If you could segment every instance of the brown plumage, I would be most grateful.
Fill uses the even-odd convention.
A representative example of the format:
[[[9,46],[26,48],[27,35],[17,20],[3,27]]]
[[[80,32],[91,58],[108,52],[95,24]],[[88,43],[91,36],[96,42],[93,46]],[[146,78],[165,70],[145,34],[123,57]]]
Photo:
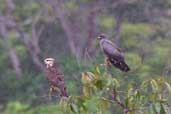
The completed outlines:
[[[98,38],[100,41],[100,45],[101,49],[104,53],[108,60],[112,64],[117,68],[124,72],[128,72],[130,69],[126,63],[125,64],[124,56],[120,49],[113,43],[109,40],[107,39],[107,35],[103,34],[101,34]]]
[[[60,96],[65,97],[67,97],[68,96],[66,90],[64,79],[64,75],[59,69],[57,66],[57,65],[54,58],[46,58],[44,61],[46,65],[46,78],[48,81],[50,86],[50,90],[54,91],[55,89],[56,88],[60,90]]]

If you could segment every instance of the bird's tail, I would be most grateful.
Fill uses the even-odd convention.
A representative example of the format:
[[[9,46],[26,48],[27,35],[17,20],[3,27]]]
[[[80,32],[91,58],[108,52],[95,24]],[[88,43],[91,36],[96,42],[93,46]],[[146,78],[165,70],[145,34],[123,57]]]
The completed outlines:
[[[112,59],[109,59],[112,64],[119,69],[124,72],[128,72],[130,69],[129,67],[124,61],[118,62]]]

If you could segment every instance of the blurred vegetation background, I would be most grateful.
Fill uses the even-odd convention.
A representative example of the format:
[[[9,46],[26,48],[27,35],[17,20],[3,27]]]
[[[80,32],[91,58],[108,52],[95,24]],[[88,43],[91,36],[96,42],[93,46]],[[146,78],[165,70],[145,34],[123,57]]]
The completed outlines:
[[[112,73],[119,79],[124,79],[125,87],[128,82],[135,82],[138,84],[146,79],[160,77],[164,78],[171,83],[171,1],[169,0],[97,0],[0,0],[0,111],[4,114],[60,114],[57,109],[56,101],[48,101],[47,93],[48,91],[48,85],[44,77],[44,65],[43,60],[47,57],[54,57],[57,61],[64,73],[68,91],[70,95],[77,95],[82,93],[81,88],[81,72],[93,69],[94,65],[104,63],[104,57],[100,51],[96,37],[101,33],[107,33],[111,39],[113,41],[119,46],[124,53],[126,61],[134,72],[130,74],[125,74],[114,68],[112,68]],[[115,111],[120,114],[119,109],[116,108]]]

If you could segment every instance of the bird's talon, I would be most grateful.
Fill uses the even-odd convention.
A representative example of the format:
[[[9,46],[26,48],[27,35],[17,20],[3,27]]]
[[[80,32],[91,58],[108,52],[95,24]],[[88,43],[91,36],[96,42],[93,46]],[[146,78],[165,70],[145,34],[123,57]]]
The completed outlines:
[[[53,89],[51,86],[49,89],[48,97],[50,101],[51,99]]]
[[[107,67],[105,68],[110,68],[111,67],[111,63],[109,59],[110,58],[105,58],[105,64],[103,64]]]
[[[59,91],[59,88],[57,87],[52,88],[56,91]]]

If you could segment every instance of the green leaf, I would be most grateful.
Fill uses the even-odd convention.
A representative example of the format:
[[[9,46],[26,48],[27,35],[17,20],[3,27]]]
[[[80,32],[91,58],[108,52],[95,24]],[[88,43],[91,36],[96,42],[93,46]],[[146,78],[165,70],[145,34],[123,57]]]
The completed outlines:
[[[169,83],[165,82],[163,83],[165,84],[167,88],[169,93],[171,94],[171,87]]]
[[[129,103],[129,99],[127,97],[125,100],[125,106],[128,107]]]
[[[96,114],[97,110],[97,97],[96,96],[92,96],[90,99],[86,100],[85,105],[87,110],[93,114]]]
[[[158,94],[154,93],[150,93],[150,95],[149,96],[151,101],[155,101],[156,99],[156,95]]]
[[[161,104],[161,107],[160,114],[166,114],[163,104]]]
[[[127,96],[129,97],[133,95],[134,93],[133,88],[129,88],[128,91]]]
[[[68,104],[67,100],[62,98],[59,103],[59,105],[62,111],[66,112],[67,110]],[[70,97],[69,98],[70,100]]]
[[[109,110],[110,106],[110,104],[108,100],[104,98],[101,98],[97,100],[97,105],[99,109],[103,111],[108,110]]]
[[[85,84],[90,83],[95,79],[95,75],[91,72],[83,72],[82,75],[82,83]]]
[[[119,81],[115,78],[112,79],[114,83],[114,85],[116,88],[120,87],[120,85]]]
[[[106,86],[108,86],[108,87],[113,85],[113,82],[112,77],[108,77],[107,80]]]
[[[147,87],[149,80],[144,80],[146,81],[143,81],[140,87],[144,89],[145,88]]]
[[[133,114],[133,112],[129,112],[126,114]]]
[[[137,89],[135,92],[135,96],[136,100],[140,102],[141,95],[139,91]]]
[[[97,75],[101,74],[100,73],[99,66],[97,64],[94,69],[94,73]]]
[[[72,103],[70,104],[71,110],[72,112],[77,113],[79,112],[78,106],[76,104]]]
[[[99,88],[100,90],[104,88],[105,84],[104,85],[103,80],[96,80],[95,84],[98,90]]]
[[[91,89],[89,88],[91,87],[85,86],[83,88],[83,94],[86,96],[90,96]]]
[[[151,84],[152,90],[155,92],[157,92],[159,89],[158,85],[156,81],[152,79],[150,82]]]
[[[153,104],[151,104],[149,108],[149,110],[150,114],[156,114],[156,112],[155,108]]]
[[[155,103],[155,108],[158,114],[159,112],[160,114],[161,107],[160,103]]]
[[[157,101],[161,103],[167,102],[169,100],[162,98],[164,99],[158,99]]]

